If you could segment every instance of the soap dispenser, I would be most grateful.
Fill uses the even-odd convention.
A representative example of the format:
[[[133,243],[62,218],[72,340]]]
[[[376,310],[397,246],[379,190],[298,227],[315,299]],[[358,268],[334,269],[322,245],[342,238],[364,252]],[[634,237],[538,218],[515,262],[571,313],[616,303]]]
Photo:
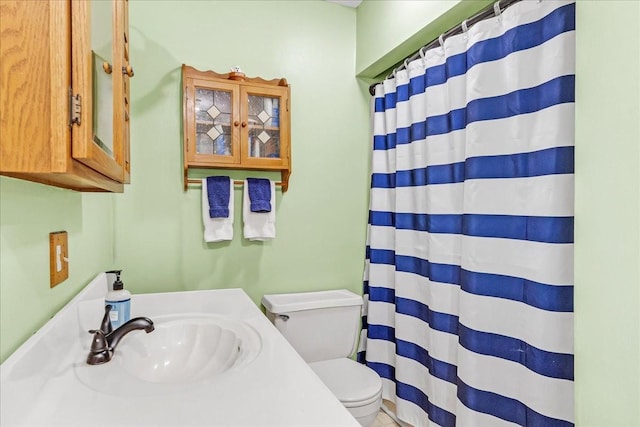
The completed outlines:
[[[124,289],[124,285],[120,278],[121,270],[114,270],[108,273],[114,273],[116,277],[113,283],[113,290],[108,290],[105,300],[105,305],[111,305],[111,309],[109,313],[112,327],[116,329],[129,320],[130,320],[130,305],[131,293]]]

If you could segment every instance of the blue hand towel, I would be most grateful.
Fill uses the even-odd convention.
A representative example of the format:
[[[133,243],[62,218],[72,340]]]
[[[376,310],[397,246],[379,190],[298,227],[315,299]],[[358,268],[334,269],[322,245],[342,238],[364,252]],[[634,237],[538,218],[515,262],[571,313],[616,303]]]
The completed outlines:
[[[210,177],[207,177],[207,192],[209,203],[209,214],[210,218],[225,218],[229,217],[230,178],[227,176],[214,176]]]
[[[250,208],[251,212],[271,212],[271,183],[269,179],[247,178],[249,198],[250,198]]]

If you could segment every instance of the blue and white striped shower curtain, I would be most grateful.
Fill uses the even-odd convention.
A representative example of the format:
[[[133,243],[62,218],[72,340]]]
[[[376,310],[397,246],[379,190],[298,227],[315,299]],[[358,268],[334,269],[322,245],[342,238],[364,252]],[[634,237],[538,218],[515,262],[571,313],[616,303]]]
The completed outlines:
[[[520,1],[498,16],[478,23],[463,34],[449,38],[376,87],[373,117],[372,177],[365,277],[365,309],[359,358],[383,377],[383,397],[395,403],[398,418],[415,426],[553,426],[574,424],[573,315],[573,241],[575,5],[572,1]]]

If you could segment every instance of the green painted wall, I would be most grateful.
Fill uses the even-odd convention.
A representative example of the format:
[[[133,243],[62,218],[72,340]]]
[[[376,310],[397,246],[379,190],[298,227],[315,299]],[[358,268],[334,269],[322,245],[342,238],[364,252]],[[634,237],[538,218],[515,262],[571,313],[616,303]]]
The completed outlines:
[[[130,1],[130,23],[132,59],[136,74],[131,83],[132,111],[132,183],[117,201],[115,211],[116,265],[124,269],[123,281],[132,292],[147,292],[235,287],[243,287],[256,302],[266,293],[343,288],[361,292],[366,228],[369,151],[368,94],[354,76],[356,10],[323,1],[145,1]],[[242,237],[241,186],[235,190],[234,240],[226,243],[204,243],[201,215],[201,189],[194,186],[185,193],[182,186],[182,130],[181,67],[184,63],[205,71],[209,69],[224,73],[237,64],[249,76],[259,76],[267,79],[285,77],[291,86],[292,146],[293,172],[287,193],[277,192],[277,238],[269,243],[249,242]]]
[[[579,426],[612,426],[628,427],[640,425],[640,135],[640,34],[637,23],[640,19],[640,1],[594,1],[578,0],[577,5],[576,159],[575,287],[576,419]],[[478,10],[476,2],[425,2],[364,0],[357,13],[357,70],[363,78],[376,76],[455,23],[449,16],[456,7],[463,16],[458,22]],[[445,13],[441,16],[425,15],[421,22],[415,14]],[[415,41],[418,34],[427,34],[420,44]],[[409,20],[400,24],[402,15]]]
[[[0,176],[0,360],[3,361],[33,333],[45,323],[99,272],[111,268],[113,261],[113,201],[116,196],[108,194],[80,193]],[[69,279],[50,290],[49,277],[49,232],[68,231]]]
[[[357,39],[356,72],[359,77],[372,78],[388,74],[388,70],[414,53],[424,45],[485,7],[492,0],[431,0],[427,1],[405,0],[364,0],[357,10]]]
[[[640,425],[640,143],[640,32],[638,28],[640,17],[640,1],[584,1],[577,2],[576,148],[575,299],[576,401],[577,426],[636,426]]]

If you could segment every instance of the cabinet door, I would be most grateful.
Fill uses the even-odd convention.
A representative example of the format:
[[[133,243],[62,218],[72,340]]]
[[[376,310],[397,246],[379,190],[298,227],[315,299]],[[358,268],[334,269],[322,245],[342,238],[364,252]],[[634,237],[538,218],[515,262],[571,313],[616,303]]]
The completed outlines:
[[[239,105],[240,93],[237,85],[233,84],[195,79],[188,79],[186,86],[185,114],[187,130],[186,157],[190,164],[206,166],[216,164],[238,164],[240,160],[239,133],[240,125],[240,114]]]
[[[249,167],[285,166],[288,164],[289,126],[288,97],[288,88],[282,87],[256,87],[247,85],[242,87],[241,94],[242,115],[241,134],[241,163]]]
[[[123,26],[117,21],[123,17],[119,11],[124,0],[115,0],[105,1],[95,0],[93,1],[71,1],[73,47],[72,48],[72,92],[80,95],[82,108],[80,123],[72,127],[72,157],[101,173],[119,182],[125,182],[125,145],[121,136],[121,121],[116,121],[114,106],[121,106],[121,98],[114,98],[123,92],[114,90],[114,86],[121,83],[122,68],[120,60],[114,57],[114,52],[120,51],[123,41],[116,29]]]

